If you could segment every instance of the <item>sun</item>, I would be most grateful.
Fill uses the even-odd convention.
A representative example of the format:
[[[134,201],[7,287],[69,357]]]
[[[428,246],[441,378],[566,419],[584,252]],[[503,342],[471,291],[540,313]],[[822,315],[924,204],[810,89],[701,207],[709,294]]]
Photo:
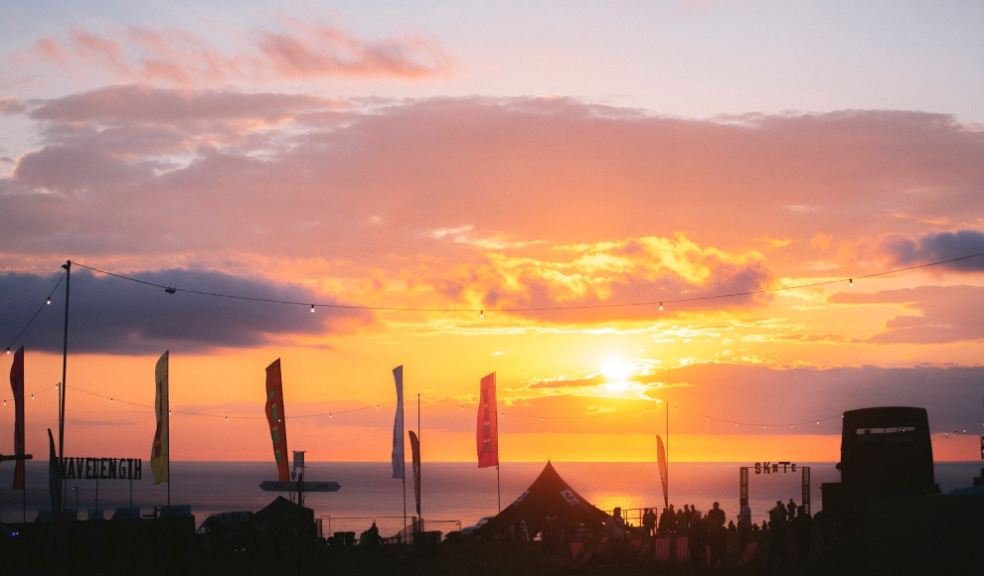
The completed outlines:
[[[633,366],[622,358],[618,357],[606,357],[601,361],[600,371],[608,383],[626,382],[632,374],[633,370]]]
[[[633,372],[633,365],[619,357],[608,357],[602,361],[600,369],[601,373],[605,378],[608,385],[623,385],[624,390]]]

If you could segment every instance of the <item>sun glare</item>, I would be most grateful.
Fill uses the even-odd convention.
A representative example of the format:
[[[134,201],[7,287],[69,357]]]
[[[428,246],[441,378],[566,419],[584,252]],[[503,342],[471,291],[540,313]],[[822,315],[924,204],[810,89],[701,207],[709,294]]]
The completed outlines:
[[[608,384],[626,384],[633,371],[632,365],[621,358],[614,357],[610,357],[603,360],[600,370],[602,374],[605,378]]]

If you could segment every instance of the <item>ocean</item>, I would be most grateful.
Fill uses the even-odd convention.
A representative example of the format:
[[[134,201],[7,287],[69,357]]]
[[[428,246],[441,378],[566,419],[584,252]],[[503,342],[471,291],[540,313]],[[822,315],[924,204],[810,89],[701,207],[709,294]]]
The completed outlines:
[[[308,462],[305,478],[312,481],[338,481],[342,489],[334,493],[306,493],[305,502],[321,520],[324,532],[365,530],[375,518],[383,536],[399,531],[404,515],[403,481],[392,478],[389,462]],[[199,525],[211,514],[230,511],[257,511],[275,498],[277,493],[260,491],[259,482],[276,478],[276,467],[270,462],[172,462],[171,467],[171,504],[189,505]],[[478,469],[474,463],[424,463],[422,472],[422,513],[427,529],[446,532],[468,526],[498,511],[495,468]],[[663,505],[657,465],[653,463],[556,462],[553,466],[572,488],[598,507],[609,511],[617,505],[628,511],[628,520],[639,523],[632,509]],[[687,502],[705,512],[717,500],[730,519],[737,517],[740,467],[754,463],[671,463],[669,474],[670,502],[679,507]],[[167,503],[167,485],[154,485],[149,463],[144,461],[142,480],[68,480],[66,507],[77,509],[80,520],[86,518],[89,509],[102,508],[108,519],[116,508],[135,506],[147,515]],[[11,490],[13,462],[0,463],[0,520],[7,522],[33,521],[41,509],[50,508],[47,479],[47,461],[32,461],[27,464],[28,489],[24,501],[20,491]],[[751,471],[749,487],[753,518],[757,523],[767,517],[767,510],[778,500],[801,500],[801,473],[755,474]],[[542,470],[544,463],[503,463],[500,470],[502,509],[519,496]],[[936,481],[944,492],[971,485],[973,477],[980,473],[981,462],[940,462],[935,464]],[[831,462],[797,463],[811,468],[812,509],[815,513],[821,506],[820,483],[838,481],[839,475]],[[407,464],[406,515],[415,515],[411,467]]]

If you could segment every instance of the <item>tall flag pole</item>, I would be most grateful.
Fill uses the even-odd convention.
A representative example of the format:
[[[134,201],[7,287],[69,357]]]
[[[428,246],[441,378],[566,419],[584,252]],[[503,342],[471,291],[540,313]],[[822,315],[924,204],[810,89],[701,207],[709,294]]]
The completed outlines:
[[[58,447],[58,453],[61,458],[65,458],[64,443],[65,413],[66,407],[67,375],[67,362],[68,340],[70,288],[71,270],[71,260],[67,260],[62,266],[66,271],[65,307],[64,312],[63,349],[62,377],[59,389]],[[64,505],[65,497],[64,492],[60,502]],[[63,483],[63,489],[67,488],[67,483]]]
[[[167,504],[170,508],[169,455],[169,351],[165,351],[155,365],[155,385],[156,391],[155,402],[156,428],[151,450],[151,465],[155,484],[167,483]]]
[[[478,412],[476,433],[478,464],[479,468],[495,466],[497,471],[497,495],[499,511],[501,512],[501,484],[499,472],[496,389],[496,373],[493,372],[482,378],[480,384],[480,398]]]
[[[24,387],[24,348],[22,345],[15,353],[10,372],[10,380],[15,408],[14,443],[15,466],[12,489],[25,491],[25,464],[24,460],[25,448],[25,434],[24,430],[25,424]]]
[[[397,398],[396,410],[394,419],[393,438],[391,457],[392,469],[392,478],[398,478],[402,480],[403,488],[403,514],[404,520],[403,525],[405,531],[407,523],[406,499],[405,459],[404,426],[403,385],[403,366],[399,365],[392,370],[394,378]]]
[[[420,531],[424,530],[421,508],[421,493],[422,487],[421,480],[422,470],[420,441],[421,437],[421,393],[417,393],[417,429],[416,434],[417,438],[416,442],[417,444],[416,449],[413,453],[414,467],[413,471],[415,480],[416,500],[417,515],[420,520]],[[411,447],[413,451],[413,441]]]
[[[265,410],[270,430],[273,449],[278,472],[278,482],[289,482],[286,425],[280,359],[278,358],[266,368],[266,399]]]

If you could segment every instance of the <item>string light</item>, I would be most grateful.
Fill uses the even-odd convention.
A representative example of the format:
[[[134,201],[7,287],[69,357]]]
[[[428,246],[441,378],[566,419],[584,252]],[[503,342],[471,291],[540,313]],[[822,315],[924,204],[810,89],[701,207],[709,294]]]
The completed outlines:
[[[484,319],[485,318],[485,314],[484,310],[481,310],[479,316],[480,319]]]
[[[51,305],[52,301],[50,296],[49,295],[46,299],[46,305]]]
[[[310,313],[314,314],[315,312],[315,305],[313,304],[311,304],[310,309]]]
[[[11,353],[11,348],[8,346],[6,349],[5,354],[8,355]]]
[[[768,288],[740,292],[713,294],[705,296],[685,297],[670,300],[654,301],[642,301],[618,303],[502,308],[493,311],[515,313],[641,307],[659,305],[661,310],[663,304],[705,301],[729,298],[734,298],[835,284],[845,281],[843,277],[838,279],[793,285],[784,285]],[[120,279],[174,292],[178,291],[206,296],[226,298],[246,301],[311,306],[311,304],[303,302],[179,288],[116,273],[77,262],[72,262],[77,266]],[[316,306],[332,308],[374,311],[405,312],[474,312],[474,309],[462,308],[374,306],[347,304],[323,303]],[[853,287],[855,279],[879,277],[919,269],[948,264],[984,256],[984,251],[962,256],[847,278],[849,285]],[[480,309],[479,318],[485,318],[485,310]]]
[[[663,302],[660,302],[658,308],[659,311],[663,311],[664,309],[664,307]]]
[[[850,278],[849,281],[849,286],[852,287],[854,286],[854,282],[853,278]]]

